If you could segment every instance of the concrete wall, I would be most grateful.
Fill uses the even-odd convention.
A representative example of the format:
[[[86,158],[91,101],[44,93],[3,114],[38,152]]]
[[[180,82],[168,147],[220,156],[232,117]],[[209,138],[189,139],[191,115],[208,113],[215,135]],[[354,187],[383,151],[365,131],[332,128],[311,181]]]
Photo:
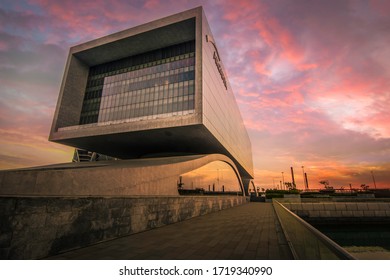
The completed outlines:
[[[246,203],[245,197],[228,196],[224,197],[216,197],[196,196],[190,197],[168,196],[166,197],[125,197],[119,198],[85,197],[66,198],[62,197],[0,197],[0,259],[35,259],[57,254],[68,250],[127,235],[136,233],[210,213]]]
[[[210,155],[200,155],[142,159],[92,162],[70,163],[23,169],[0,171],[0,195],[5,196],[101,196],[118,197],[140,195],[150,196],[165,195],[179,195],[177,183],[181,175],[194,170],[215,161],[223,161],[229,164],[237,175],[238,173],[233,162],[225,155],[212,154]]]
[[[351,223],[360,222],[390,222],[390,202],[332,202],[304,203],[282,202],[284,206],[305,220],[311,222],[323,223],[332,222],[347,222]]]

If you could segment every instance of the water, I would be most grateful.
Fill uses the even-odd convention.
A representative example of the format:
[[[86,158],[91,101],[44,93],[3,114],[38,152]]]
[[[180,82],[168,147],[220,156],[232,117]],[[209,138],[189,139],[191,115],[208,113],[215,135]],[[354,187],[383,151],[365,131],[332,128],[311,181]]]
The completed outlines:
[[[378,246],[345,246],[344,249],[345,249],[353,256],[357,259],[364,260],[390,260],[390,252],[388,249]]]
[[[338,224],[336,225],[315,225],[315,227],[323,233],[345,249],[352,255],[358,259],[369,260],[390,260],[390,225],[386,224],[381,225],[369,224]]]

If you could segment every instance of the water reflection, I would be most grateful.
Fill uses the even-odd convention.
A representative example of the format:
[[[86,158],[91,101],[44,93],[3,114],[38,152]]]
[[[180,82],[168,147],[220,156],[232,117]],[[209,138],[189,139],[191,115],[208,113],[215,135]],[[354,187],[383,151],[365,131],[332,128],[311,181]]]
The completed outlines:
[[[362,222],[357,224],[334,224],[316,225],[316,228],[343,247],[355,257],[358,259],[390,259],[390,228],[389,224],[362,223]]]
[[[185,193],[185,191],[213,193],[242,193],[241,189],[241,185],[239,180],[235,172],[231,166],[227,163],[222,161],[215,161],[195,170],[181,175],[178,181],[178,188],[180,193]]]

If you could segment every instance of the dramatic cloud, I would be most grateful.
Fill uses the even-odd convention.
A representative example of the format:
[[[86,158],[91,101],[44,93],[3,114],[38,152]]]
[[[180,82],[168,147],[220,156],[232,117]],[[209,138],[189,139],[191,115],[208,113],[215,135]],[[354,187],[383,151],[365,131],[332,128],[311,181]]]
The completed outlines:
[[[295,169],[298,186],[302,186],[302,165],[309,176],[310,187],[319,187],[318,180],[327,180],[336,187],[358,187],[362,184],[372,185],[372,170],[378,187],[390,187],[390,59],[390,1],[316,1],[306,0],[242,1],[228,0],[206,1],[127,1],[123,0],[107,1],[55,1],[49,0],[7,1],[0,8],[0,129],[1,133],[0,168],[9,168],[66,161],[71,157],[72,149],[54,144],[47,141],[68,50],[70,46],[194,7],[203,5],[219,49],[224,65],[251,138],[257,185],[268,188],[281,183],[283,173],[286,181],[290,181],[290,165]]]

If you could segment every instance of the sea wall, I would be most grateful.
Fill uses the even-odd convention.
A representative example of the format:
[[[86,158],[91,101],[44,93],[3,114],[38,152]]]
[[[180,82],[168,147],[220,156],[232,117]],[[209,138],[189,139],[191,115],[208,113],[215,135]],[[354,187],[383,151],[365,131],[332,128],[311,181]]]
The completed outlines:
[[[293,202],[281,202],[284,206],[305,220],[311,223],[333,223],[337,222],[346,223],[390,223],[390,202],[316,202],[306,202],[301,203]]]

